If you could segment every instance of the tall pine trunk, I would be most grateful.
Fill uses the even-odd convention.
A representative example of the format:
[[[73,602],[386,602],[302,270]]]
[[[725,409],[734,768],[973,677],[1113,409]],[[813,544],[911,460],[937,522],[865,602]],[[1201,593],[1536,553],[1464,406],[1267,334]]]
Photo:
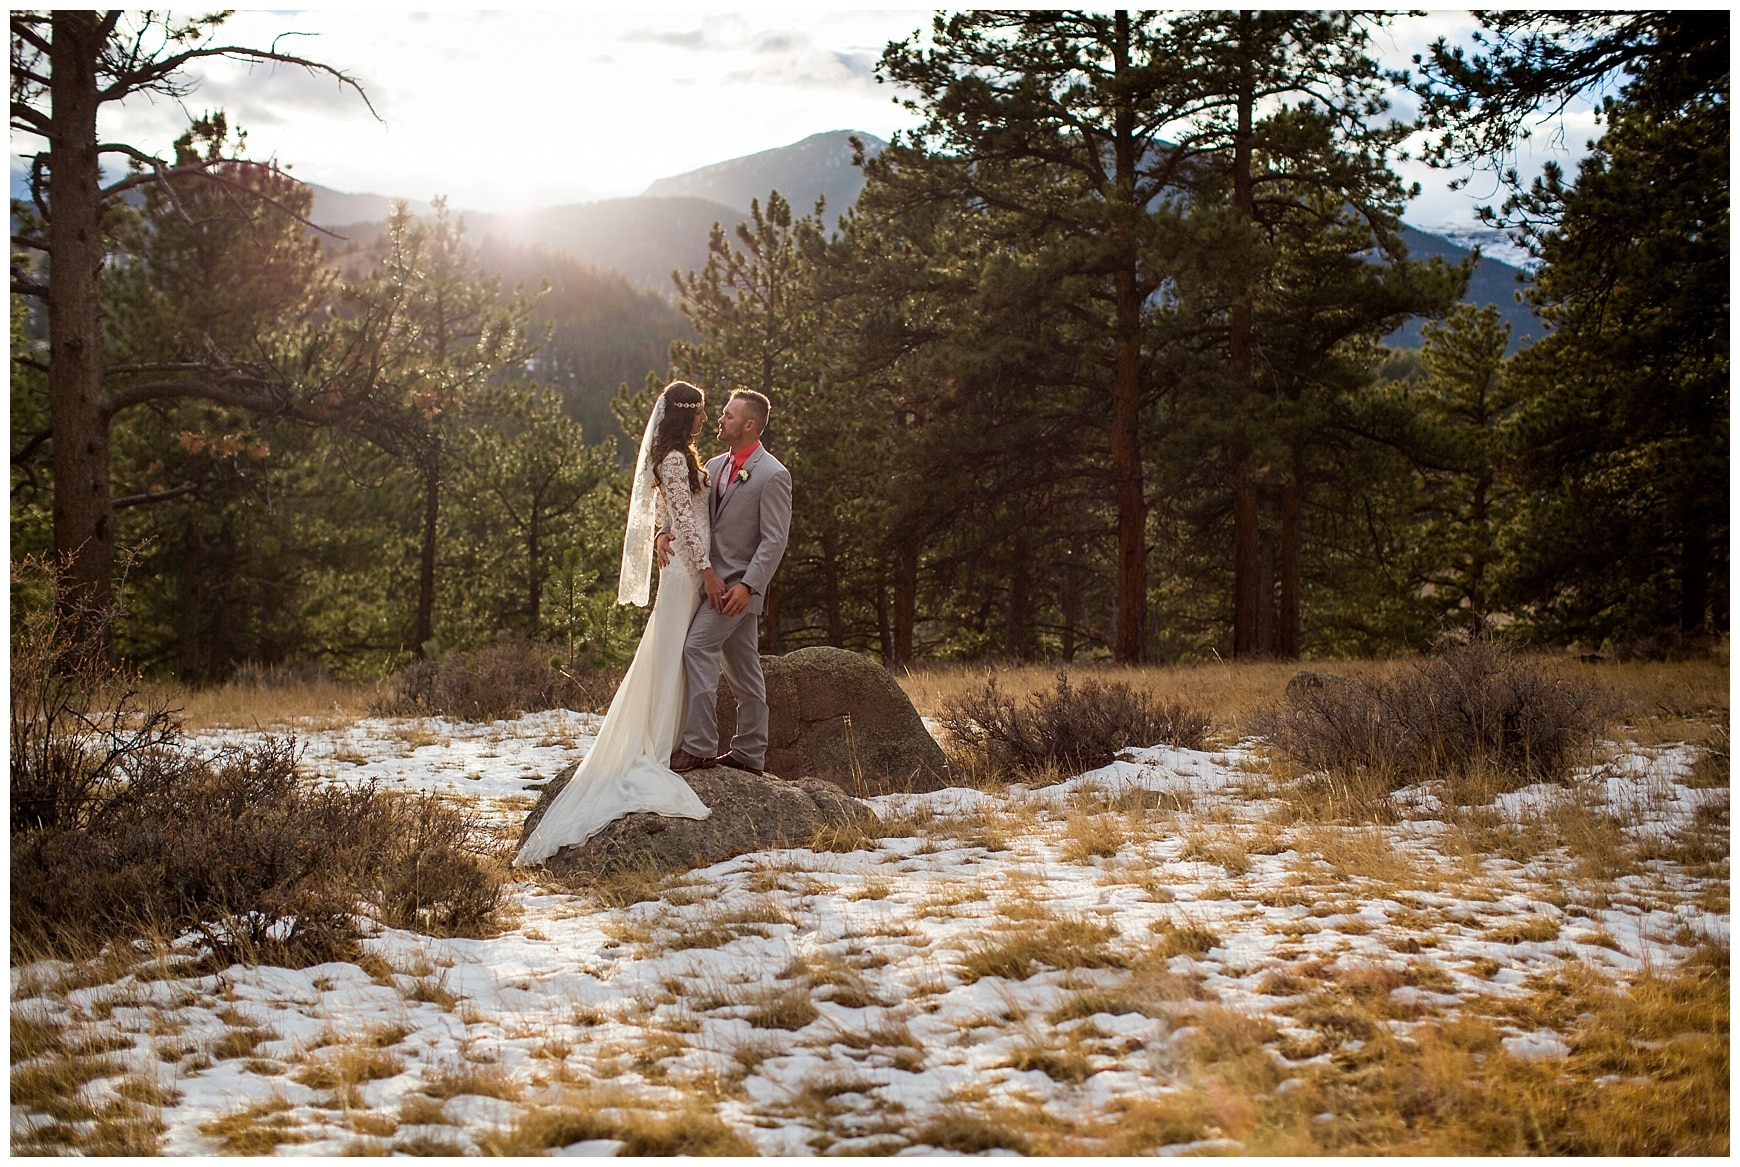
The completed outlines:
[[[1233,655],[1246,658],[1262,651],[1259,629],[1261,606],[1257,484],[1250,464],[1252,453],[1245,408],[1252,393],[1252,310],[1249,266],[1252,258],[1246,253],[1237,258],[1237,281],[1230,310],[1229,354],[1237,415],[1231,451],[1234,471],[1234,604]],[[1237,98],[1237,128],[1234,139],[1233,178],[1235,212],[1241,223],[1249,228],[1255,219],[1252,173],[1252,155],[1254,90],[1247,63]],[[1240,13],[1240,44],[1248,43],[1250,13]]]
[[[1706,613],[1709,607],[1710,579],[1710,542],[1707,530],[1694,516],[1688,521],[1683,538],[1680,569],[1681,593],[1680,632],[1686,635],[1702,635],[1707,629]]]
[[[424,509],[422,537],[419,560],[418,604],[413,642],[414,655],[418,659],[425,659],[425,645],[433,637],[432,622],[434,601],[437,530],[441,476],[441,456],[438,444],[424,464]]]
[[[529,631],[532,638],[538,638],[541,625],[541,603],[542,579],[540,567],[541,552],[540,509],[534,501],[528,517],[527,549],[528,555],[528,601]]]
[[[53,512],[57,613],[64,646],[80,655],[109,655],[112,644],[108,618],[112,604],[113,527],[110,489],[108,424],[102,392],[99,286],[103,259],[101,178],[97,148],[98,93],[94,68],[101,48],[97,12],[61,9],[52,12],[51,94],[54,137],[50,144],[49,251],[53,265],[48,310],[50,353],[48,380],[52,432]]]
[[[1013,548],[1013,559],[1010,577],[1010,587],[1004,634],[1004,651],[1007,658],[1019,662],[1027,660],[1031,618],[1032,596],[1031,568],[1027,549],[1023,540],[1018,537]]]
[[[1141,308],[1135,236],[1127,216],[1146,212],[1133,204],[1137,159],[1135,114],[1127,105],[1121,104],[1115,113],[1114,162],[1118,191],[1122,199],[1118,223],[1120,262],[1115,278],[1115,353],[1110,442],[1111,472],[1115,483],[1118,527],[1118,594],[1114,656],[1120,664],[1139,664],[1145,657],[1146,639],[1145,520],[1139,435],[1141,392],[1140,378]],[[1115,70],[1121,74],[1128,72],[1131,34],[1128,11],[1116,12]]]
[[[1300,623],[1302,578],[1303,468],[1296,466],[1292,478],[1283,485],[1281,501],[1280,572],[1280,589],[1276,654],[1283,659],[1297,659],[1300,649]]]
[[[844,634],[836,539],[832,532],[824,532],[820,538],[824,577],[824,599],[827,628],[828,644],[835,647],[842,647]]]
[[[918,550],[911,540],[903,540],[896,552],[894,590],[894,644],[893,663],[900,666],[909,666],[913,658],[916,607]]]

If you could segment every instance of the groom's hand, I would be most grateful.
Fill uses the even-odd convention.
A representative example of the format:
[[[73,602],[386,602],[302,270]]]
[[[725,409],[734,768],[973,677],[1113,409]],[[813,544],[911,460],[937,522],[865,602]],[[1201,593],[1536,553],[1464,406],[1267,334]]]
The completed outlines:
[[[733,618],[743,613],[749,606],[751,599],[751,593],[746,585],[739,583],[730,588],[725,594],[723,605],[720,609],[723,615]]]
[[[673,536],[668,532],[660,532],[655,539],[655,555],[659,566],[661,570],[668,567],[673,556]]]

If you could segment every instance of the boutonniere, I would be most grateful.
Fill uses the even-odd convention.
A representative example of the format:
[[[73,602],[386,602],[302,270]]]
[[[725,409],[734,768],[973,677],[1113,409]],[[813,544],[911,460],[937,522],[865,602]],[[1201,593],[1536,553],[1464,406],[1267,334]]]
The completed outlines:
[[[742,468],[737,471],[734,480],[739,484],[746,483],[750,477],[750,469],[746,463]]]

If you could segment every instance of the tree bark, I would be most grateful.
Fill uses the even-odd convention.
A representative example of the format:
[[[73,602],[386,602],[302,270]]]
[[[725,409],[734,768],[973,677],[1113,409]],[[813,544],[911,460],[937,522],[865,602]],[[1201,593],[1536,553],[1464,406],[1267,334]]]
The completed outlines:
[[[1257,655],[1266,659],[1276,655],[1278,646],[1275,594],[1276,560],[1276,542],[1272,531],[1266,534],[1259,532],[1258,546],[1259,556],[1256,577],[1256,589],[1258,601],[1256,637],[1258,648]]]
[[[824,532],[820,538],[824,575],[824,597],[828,644],[835,647],[842,647],[844,632],[838,569],[836,540],[831,532]]]
[[[1010,660],[1021,662],[1027,660],[1031,612],[1031,571],[1026,546],[1018,539],[1013,549],[1014,558],[1010,578],[1010,592],[1005,624],[1005,654]]]
[[[1073,557],[1063,570],[1061,604],[1063,622],[1061,650],[1063,659],[1066,663],[1073,662],[1076,650],[1076,628],[1079,618],[1079,573]]]
[[[192,686],[203,680],[200,668],[201,617],[199,564],[202,558],[198,528],[191,517],[186,521],[179,567],[179,634],[178,639],[179,675],[182,683]]]
[[[540,558],[541,554],[539,512],[538,504],[534,502],[531,506],[528,518],[527,548],[528,552],[528,607],[530,634],[535,640],[538,636],[541,624],[541,585]]]
[[[1694,518],[1687,525],[1682,542],[1681,569],[1681,599],[1680,632],[1687,635],[1701,635],[1706,631],[1710,586],[1710,543],[1707,530]]]
[[[872,590],[877,625],[880,653],[885,667],[891,667],[894,659],[894,639],[887,586],[878,582]]]
[[[52,267],[48,317],[51,354],[48,377],[54,482],[53,522],[57,577],[57,612],[63,645],[77,654],[109,656],[112,646],[109,617],[112,605],[113,530],[109,473],[108,425],[102,393],[99,287],[103,253],[101,231],[102,203],[97,138],[98,95],[95,67],[101,48],[99,13],[58,9],[52,13],[51,95],[54,136],[50,144],[49,251]]]
[[[1230,309],[1229,330],[1229,357],[1236,410],[1235,435],[1231,450],[1234,464],[1234,657],[1244,657],[1262,651],[1258,631],[1260,614],[1257,486],[1249,464],[1252,454],[1246,428],[1245,406],[1252,394],[1252,310],[1248,254],[1235,259],[1237,280]],[[1241,223],[1249,227],[1255,220],[1252,168],[1254,88],[1247,63],[1240,81],[1233,155],[1233,190],[1235,211]],[[1239,22],[1241,47],[1248,52],[1250,13],[1241,13]]]
[[[424,518],[419,563],[418,603],[412,649],[417,660],[425,659],[425,645],[433,636],[432,626],[440,485],[441,481],[441,458],[438,445],[426,462],[424,468]]]
[[[912,540],[902,540],[896,553],[894,591],[894,645],[893,664],[907,666],[912,662],[916,605],[918,553]]]
[[[1303,472],[1296,467],[1293,478],[1283,485],[1281,503],[1280,589],[1276,653],[1282,659],[1297,659],[1299,655],[1302,575]]]
[[[1127,104],[1120,104],[1115,113],[1114,164],[1119,193],[1124,199],[1118,226],[1121,261],[1115,276],[1115,357],[1110,441],[1111,473],[1116,485],[1118,524],[1118,599],[1114,657],[1121,664],[1140,664],[1146,654],[1145,518],[1139,434],[1141,392],[1139,364],[1142,298],[1137,283],[1136,241],[1129,222],[1121,216],[1144,213],[1143,209],[1128,204],[1134,197],[1136,163],[1135,116]],[[1129,70],[1129,12],[1120,9],[1116,14],[1115,68],[1121,75]]]

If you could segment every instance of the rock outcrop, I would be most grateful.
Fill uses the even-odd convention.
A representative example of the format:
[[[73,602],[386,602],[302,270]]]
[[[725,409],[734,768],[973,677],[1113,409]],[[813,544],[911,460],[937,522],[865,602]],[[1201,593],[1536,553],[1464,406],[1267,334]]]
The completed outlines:
[[[886,669],[860,654],[830,647],[812,647],[784,655],[761,657],[770,708],[768,771],[785,778],[820,778],[859,798],[889,793],[932,791],[946,786],[948,771],[943,752],[925,728],[917,711]],[[719,692],[720,748],[728,744],[736,723],[736,702],[727,679],[722,674]]]
[[[548,859],[545,866],[558,878],[606,874],[625,869],[677,872],[705,866],[742,854],[778,847],[807,845],[825,832],[874,833],[877,816],[859,800],[846,796],[833,784],[812,778],[788,781],[768,775],[754,775],[723,766],[686,774],[691,787],[712,812],[708,819],[694,820],[643,813],[627,814],[581,845],[564,848]],[[572,764],[545,787],[521,830],[522,843],[578,768]]]

